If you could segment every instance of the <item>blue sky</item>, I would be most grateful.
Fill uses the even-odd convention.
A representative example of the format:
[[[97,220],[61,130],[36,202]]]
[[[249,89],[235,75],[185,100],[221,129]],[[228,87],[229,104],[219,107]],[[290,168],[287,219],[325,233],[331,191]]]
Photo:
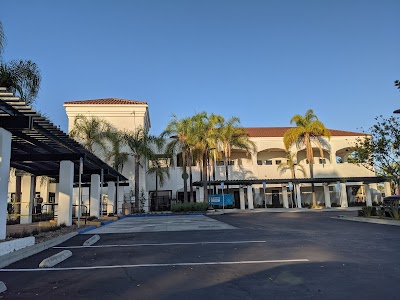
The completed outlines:
[[[391,116],[394,109],[400,108],[400,92],[394,88],[394,80],[400,79],[400,0],[350,0],[262,0],[161,1],[85,0],[48,0],[2,0],[0,16],[7,39],[3,59],[31,59],[39,65],[42,76],[42,84],[35,108],[46,114],[52,121],[66,131],[67,119],[63,105],[65,101],[112,97],[145,101],[149,104],[153,134],[158,134],[165,128],[173,113],[182,118],[204,110],[226,116],[239,116],[244,127],[288,126],[292,116],[312,108],[328,128],[355,131],[372,126],[377,115]]]

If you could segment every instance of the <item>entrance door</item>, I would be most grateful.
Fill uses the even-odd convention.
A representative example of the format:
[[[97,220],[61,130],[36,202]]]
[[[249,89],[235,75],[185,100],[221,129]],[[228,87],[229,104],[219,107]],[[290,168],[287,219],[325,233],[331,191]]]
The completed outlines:
[[[240,196],[239,191],[234,191],[234,207],[240,209]]]
[[[272,207],[274,208],[278,208],[280,207],[279,194],[279,190],[272,190]]]

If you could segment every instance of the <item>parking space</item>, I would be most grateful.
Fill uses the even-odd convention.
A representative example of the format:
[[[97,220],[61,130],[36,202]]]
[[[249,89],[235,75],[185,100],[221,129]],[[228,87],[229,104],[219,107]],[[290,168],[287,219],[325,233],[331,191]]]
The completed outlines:
[[[43,252],[38,255],[11,265],[0,272],[0,280],[6,282],[8,289],[3,298],[10,299],[42,297],[47,298],[74,298],[171,299],[268,298],[316,298],[333,299],[349,297],[366,299],[379,297],[394,298],[397,294],[391,290],[381,290],[380,281],[393,286],[400,277],[400,264],[397,253],[400,244],[396,238],[400,232],[398,227],[342,221],[330,218],[336,213],[268,213],[223,215],[202,219],[210,224],[225,226],[227,229],[135,232],[121,233],[115,226],[113,233],[100,233],[101,238],[94,246],[82,247],[83,242],[95,232],[77,236],[57,247]],[[65,249],[73,251],[73,256],[50,270],[37,269],[40,259]],[[125,226],[171,222],[166,224],[185,224],[185,218],[168,217],[164,220],[157,217],[152,221],[137,221],[138,217],[121,220]]]
[[[186,215],[178,216],[180,215],[168,216],[159,216],[155,215],[150,217],[127,217],[112,223],[107,226],[101,227],[86,233],[87,234],[98,234],[121,233],[146,232],[167,231],[182,231],[207,230],[212,230],[235,229],[235,227],[208,217],[203,215]]]

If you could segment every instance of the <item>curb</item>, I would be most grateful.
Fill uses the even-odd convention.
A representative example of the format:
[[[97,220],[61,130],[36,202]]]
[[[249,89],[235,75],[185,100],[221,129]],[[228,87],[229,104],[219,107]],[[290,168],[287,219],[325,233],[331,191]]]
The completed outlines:
[[[82,234],[88,231],[98,228],[98,226],[92,225],[94,226],[87,227],[76,232],[79,234]]]
[[[45,259],[39,264],[39,268],[50,268],[72,256],[72,252],[69,250],[64,250],[60,252]]]
[[[71,233],[64,235],[42,243],[36,244],[8,254],[0,256],[0,268],[3,268],[13,263],[33,255],[48,249],[64,242],[78,234],[78,232],[71,232]]]
[[[341,220],[351,221],[367,223],[378,224],[383,225],[400,226],[400,221],[392,220],[378,219],[374,219],[362,217],[354,217],[342,216],[338,216],[336,217],[332,217],[330,218]]]
[[[95,235],[85,241],[83,244],[83,246],[90,246],[94,244],[98,241],[100,240],[100,236],[99,235]]]
[[[6,291],[7,289],[6,284],[5,286],[4,282],[0,281],[0,293],[2,293]]]
[[[107,225],[114,222],[114,220],[110,220],[102,222],[101,223],[100,227],[101,226]]]
[[[203,216],[207,213],[167,213],[163,214],[147,214],[129,215],[119,217],[119,219],[130,218],[134,217],[138,218],[143,217],[156,217],[175,216],[188,216],[186,215],[195,216]]]

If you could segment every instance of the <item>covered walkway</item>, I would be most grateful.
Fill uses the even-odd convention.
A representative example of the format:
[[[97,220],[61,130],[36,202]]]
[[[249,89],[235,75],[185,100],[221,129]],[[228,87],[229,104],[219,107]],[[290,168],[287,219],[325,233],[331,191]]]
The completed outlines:
[[[27,204],[21,206],[21,223],[32,223],[33,200],[35,196],[35,176],[46,176],[52,178],[56,181],[56,191],[55,195],[58,206],[58,224],[64,223],[68,226],[72,224],[72,202],[74,185],[84,184],[90,186],[90,210],[92,215],[98,216],[100,211],[100,186],[102,182],[107,182],[108,186],[127,181],[127,178],[111,167],[71,138],[50,121],[4,88],[0,87],[0,240],[5,239],[6,235],[6,225],[8,190],[8,184],[11,166],[21,172],[17,177],[16,195],[15,202],[20,204],[22,193]],[[114,188],[117,194],[119,189]]]

